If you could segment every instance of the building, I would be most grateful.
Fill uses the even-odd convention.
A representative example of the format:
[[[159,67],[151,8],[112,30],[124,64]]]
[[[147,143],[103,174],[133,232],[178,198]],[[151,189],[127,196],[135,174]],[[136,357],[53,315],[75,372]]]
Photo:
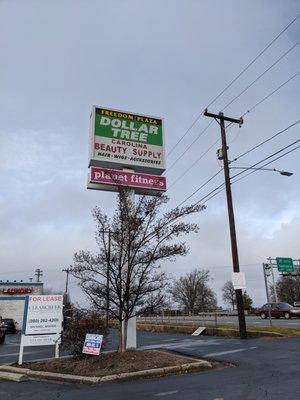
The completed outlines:
[[[39,282],[24,282],[21,280],[20,282],[14,281],[13,282],[9,281],[4,282],[0,280],[0,317],[5,318],[11,318],[15,320],[17,329],[19,330],[22,328],[24,308],[25,302],[26,297],[30,295],[43,295],[43,283]]]

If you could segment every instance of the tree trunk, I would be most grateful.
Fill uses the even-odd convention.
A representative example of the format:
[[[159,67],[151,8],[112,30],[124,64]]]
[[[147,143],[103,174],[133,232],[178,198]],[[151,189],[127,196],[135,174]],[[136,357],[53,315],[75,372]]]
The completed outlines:
[[[122,321],[119,321],[119,344],[118,351],[120,352],[124,352],[123,349],[123,344],[124,340],[123,336]]]
[[[127,316],[124,320],[123,325],[123,333],[122,338],[123,336],[122,352],[125,352],[127,348],[127,332],[128,324],[128,320]]]

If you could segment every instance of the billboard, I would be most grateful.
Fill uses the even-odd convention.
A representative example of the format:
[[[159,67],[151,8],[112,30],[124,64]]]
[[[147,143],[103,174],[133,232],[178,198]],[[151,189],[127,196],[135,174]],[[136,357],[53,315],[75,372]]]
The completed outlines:
[[[121,186],[135,189],[135,194],[147,194],[154,195],[166,191],[166,177],[161,176],[139,173],[132,171],[128,171],[108,169],[105,168],[91,167],[88,182],[88,188],[109,191],[117,191],[119,186]]]
[[[165,168],[164,143],[163,120],[160,118],[100,107],[93,106],[90,121],[90,157],[89,166],[119,169],[126,168],[130,168],[138,172],[160,175],[164,172]]]
[[[22,334],[28,335],[51,334],[59,333],[62,331],[63,313],[63,295],[31,295],[26,298],[24,313],[23,326]]]

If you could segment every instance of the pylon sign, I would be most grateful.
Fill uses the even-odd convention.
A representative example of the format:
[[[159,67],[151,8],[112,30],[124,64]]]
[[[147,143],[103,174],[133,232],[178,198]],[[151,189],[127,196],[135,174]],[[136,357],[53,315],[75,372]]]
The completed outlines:
[[[277,257],[276,259],[277,267],[279,272],[284,272],[289,273],[294,272],[293,258],[287,258]]]
[[[118,169],[130,168],[137,172],[160,175],[164,172],[165,168],[163,121],[161,118],[106,108],[93,106],[90,121],[90,157],[89,166]]]

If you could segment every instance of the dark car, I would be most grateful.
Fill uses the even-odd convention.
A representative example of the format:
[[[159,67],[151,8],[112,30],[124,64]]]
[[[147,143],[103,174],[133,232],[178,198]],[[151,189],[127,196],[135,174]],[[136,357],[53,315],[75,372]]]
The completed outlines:
[[[14,320],[9,318],[3,318],[2,320],[2,324],[0,325],[6,329],[6,333],[11,333],[15,334],[16,332],[16,328]]]
[[[0,324],[0,343],[4,343],[5,341],[5,339],[6,331],[4,327],[3,326],[2,328]]]
[[[269,317],[269,308],[270,310],[271,317],[280,318],[282,317],[286,319],[289,319],[293,317],[300,317],[300,308],[298,308],[294,307],[289,304],[284,302],[279,302],[281,303],[269,303],[268,307],[268,303],[264,305],[260,308],[256,310],[256,315],[260,316],[263,320]]]

